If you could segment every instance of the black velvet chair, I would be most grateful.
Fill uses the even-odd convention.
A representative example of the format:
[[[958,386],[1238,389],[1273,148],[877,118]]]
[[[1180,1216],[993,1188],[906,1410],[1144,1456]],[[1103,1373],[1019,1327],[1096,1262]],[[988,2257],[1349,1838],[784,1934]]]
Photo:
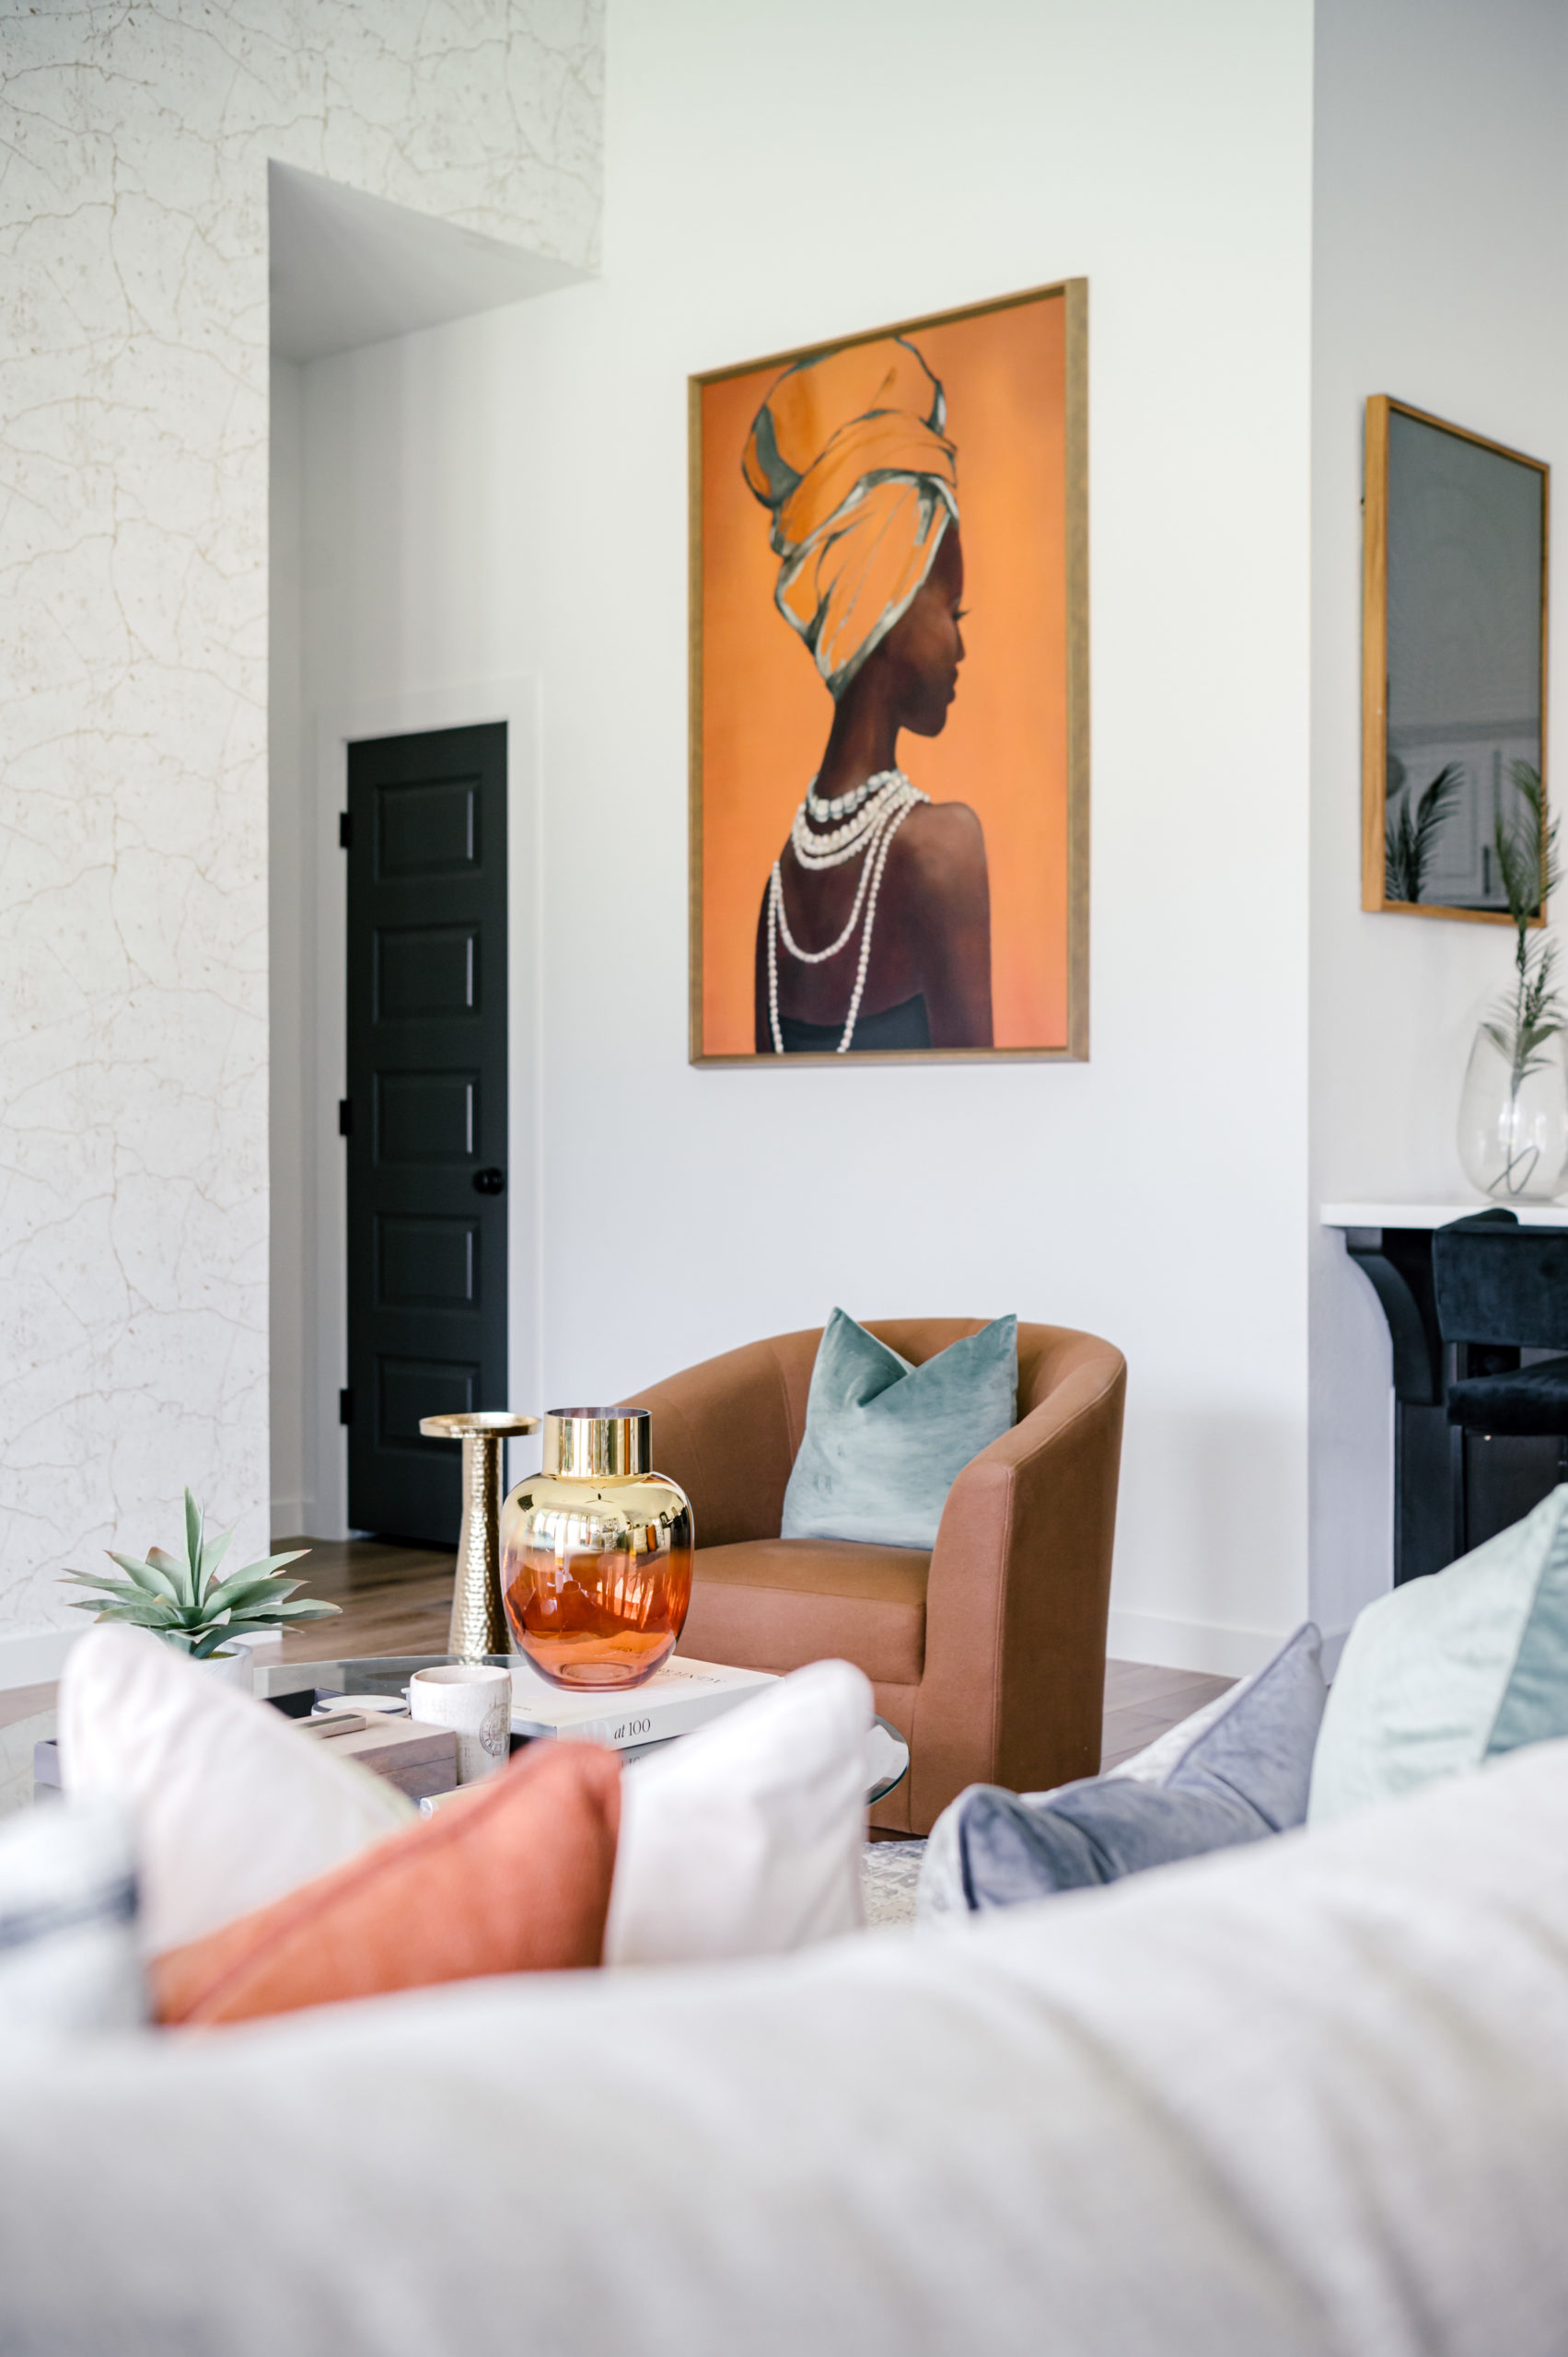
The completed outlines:
[[[1467,1552],[1467,1434],[1473,1433],[1558,1438],[1560,1478],[1568,1479],[1568,1354],[1520,1364],[1521,1350],[1568,1352],[1568,1229],[1521,1227],[1513,1213],[1500,1209],[1466,1216],[1436,1231],[1433,1238],[1433,1271],[1439,1330],[1446,1348],[1446,1402],[1449,1423],[1454,1556]]]

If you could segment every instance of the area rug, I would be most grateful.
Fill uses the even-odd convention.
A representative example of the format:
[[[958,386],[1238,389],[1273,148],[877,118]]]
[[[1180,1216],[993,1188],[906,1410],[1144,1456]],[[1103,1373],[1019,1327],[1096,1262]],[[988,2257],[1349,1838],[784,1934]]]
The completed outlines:
[[[867,1929],[895,1928],[914,1922],[916,1889],[925,1842],[921,1839],[904,1840],[866,1842],[863,1855],[863,1890]]]

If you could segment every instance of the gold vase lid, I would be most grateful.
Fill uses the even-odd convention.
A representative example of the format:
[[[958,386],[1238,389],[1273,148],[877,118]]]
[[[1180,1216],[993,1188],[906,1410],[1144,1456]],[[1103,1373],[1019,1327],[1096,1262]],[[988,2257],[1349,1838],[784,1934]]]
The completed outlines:
[[[636,1478],[651,1470],[651,1417],[647,1411],[580,1406],[546,1411],[543,1421],[542,1469],[543,1474],[589,1479]]]

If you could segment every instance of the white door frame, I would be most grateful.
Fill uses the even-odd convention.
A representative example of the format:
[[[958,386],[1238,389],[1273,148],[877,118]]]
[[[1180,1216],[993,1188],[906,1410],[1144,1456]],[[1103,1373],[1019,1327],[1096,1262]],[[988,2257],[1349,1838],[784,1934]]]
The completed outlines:
[[[315,906],[303,933],[314,970],[306,979],[303,1093],[305,1109],[303,1416],[310,1536],[348,1538],[346,1434],[339,1420],[338,1392],[347,1379],[345,1146],[338,1132],[338,1102],[346,1093],[346,860],[339,842],[338,819],[347,806],[347,746],[353,741],[504,722],[507,725],[508,1115],[508,1400],[484,1403],[535,1411],[541,1394],[541,1151],[540,1020],[541,1003],[540,689],[537,678],[527,675],[383,697],[319,710],[315,716],[313,855],[308,863]],[[536,1461],[537,1442],[517,1447]]]

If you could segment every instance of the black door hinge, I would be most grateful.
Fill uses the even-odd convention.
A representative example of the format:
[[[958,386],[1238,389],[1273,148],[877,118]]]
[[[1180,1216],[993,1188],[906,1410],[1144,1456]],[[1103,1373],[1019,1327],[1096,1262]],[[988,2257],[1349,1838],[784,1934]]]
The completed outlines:
[[[338,1134],[346,1138],[352,1134],[352,1116],[351,1102],[348,1098],[339,1099],[338,1113]]]
[[[352,815],[344,810],[339,817],[339,847],[346,850],[352,847]]]
[[[342,1425],[349,1425],[352,1422],[352,1390],[346,1387],[339,1389],[339,1421]]]

